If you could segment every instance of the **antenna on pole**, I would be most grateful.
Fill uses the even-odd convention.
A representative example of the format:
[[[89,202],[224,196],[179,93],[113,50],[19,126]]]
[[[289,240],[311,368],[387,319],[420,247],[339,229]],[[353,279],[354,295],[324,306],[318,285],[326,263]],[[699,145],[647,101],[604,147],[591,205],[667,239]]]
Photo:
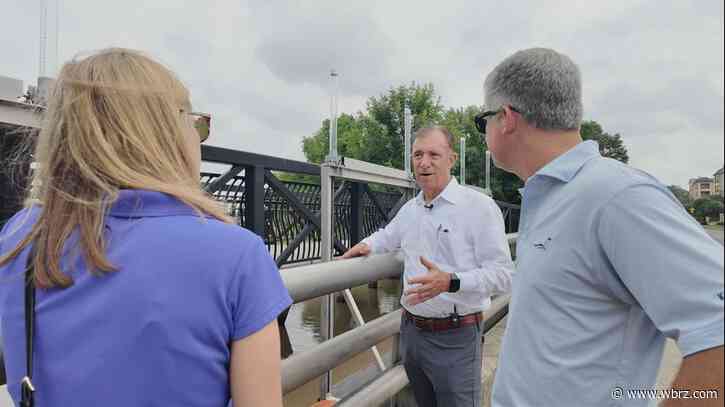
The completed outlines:
[[[488,195],[492,197],[491,184],[490,186],[491,176],[491,154],[488,148],[485,152],[485,190],[487,191]]]
[[[460,138],[460,184],[465,186],[466,182],[466,137],[468,136],[468,132]]]
[[[338,161],[337,138],[337,121],[338,99],[338,74],[333,68],[330,73],[331,87],[330,116],[329,143],[329,154],[326,161]]]
[[[410,175],[411,171],[411,151],[412,125],[413,119],[411,111],[408,101],[406,101],[404,112],[404,155],[404,167],[406,175]]]
[[[56,0],[55,3],[55,43],[54,50],[55,68],[56,76],[58,72],[61,64],[59,58],[59,32],[60,16],[59,18],[60,12],[60,0]]]
[[[40,30],[39,35],[39,77],[45,76],[46,60],[47,36],[47,0],[40,0],[40,22],[39,26]]]

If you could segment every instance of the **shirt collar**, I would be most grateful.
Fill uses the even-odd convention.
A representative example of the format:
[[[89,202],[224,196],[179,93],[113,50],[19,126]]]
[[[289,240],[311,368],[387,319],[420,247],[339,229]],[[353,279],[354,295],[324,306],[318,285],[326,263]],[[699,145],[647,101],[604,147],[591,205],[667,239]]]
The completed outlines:
[[[455,205],[459,201],[460,195],[460,186],[456,178],[452,174],[449,182],[442,192],[431,201],[431,204],[439,199],[443,199],[450,203]],[[416,202],[420,205],[424,205],[425,203],[422,189],[416,197]]]
[[[580,143],[573,148],[556,158],[537,171],[532,177],[537,176],[544,176],[554,178],[566,183],[572,180],[586,162],[595,157],[600,157],[598,142],[592,140],[588,140]]]
[[[118,198],[112,204],[109,210],[109,215],[116,217],[151,217],[181,215],[193,215],[198,214],[194,209],[170,195],[155,191],[135,189],[125,189],[119,191]]]

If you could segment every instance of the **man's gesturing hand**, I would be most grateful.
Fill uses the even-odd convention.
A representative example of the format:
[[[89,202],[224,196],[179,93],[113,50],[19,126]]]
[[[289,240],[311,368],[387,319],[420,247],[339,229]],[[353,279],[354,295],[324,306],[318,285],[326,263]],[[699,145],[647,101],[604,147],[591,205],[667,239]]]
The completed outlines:
[[[420,257],[421,263],[428,269],[428,273],[420,276],[413,277],[408,280],[408,284],[422,284],[414,288],[409,289],[404,293],[407,304],[412,305],[416,305],[435,297],[441,293],[448,291],[452,274],[441,271],[437,266],[423,257]]]
[[[364,243],[358,243],[343,254],[342,258],[344,259],[356,257],[361,256],[367,256],[371,251],[370,247]]]

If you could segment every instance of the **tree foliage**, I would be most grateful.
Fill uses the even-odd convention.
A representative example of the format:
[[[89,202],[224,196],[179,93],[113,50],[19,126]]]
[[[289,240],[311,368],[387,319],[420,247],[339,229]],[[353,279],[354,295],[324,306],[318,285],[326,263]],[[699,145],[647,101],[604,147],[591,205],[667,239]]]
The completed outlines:
[[[598,142],[600,153],[602,156],[611,158],[622,162],[626,164],[629,160],[627,150],[623,143],[621,136],[617,133],[612,135],[603,131],[601,125],[594,121],[584,121],[581,126],[580,133],[584,140],[593,140]]]
[[[719,219],[720,213],[723,213],[723,203],[719,197],[705,197],[696,200],[691,204],[694,211],[693,215],[700,223],[705,224],[707,216],[711,221]]]
[[[484,136],[475,129],[474,117],[483,107],[473,105],[456,108],[444,108],[432,84],[413,83],[393,88],[381,95],[370,97],[367,102],[365,111],[354,114],[342,114],[338,119],[338,153],[343,156],[354,158],[394,168],[403,168],[404,108],[407,102],[414,116],[413,130],[436,124],[447,127],[457,138],[466,137],[466,184],[485,187],[485,152],[487,148]],[[619,134],[611,135],[605,132],[599,124],[593,121],[582,123],[582,138],[598,141],[602,155],[627,163],[629,158],[625,147]],[[513,203],[520,203],[518,189],[524,185],[518,176],[492,166],[491,189],[495,199]],[[303,150],[308,161],[320,164],[329,153],[329,120],[325,119],[319,131],[303,140]],[[455,177],[460,175],[460,163],[453,170]],[[460,145],[457,141],[453,148],[459,153]]]

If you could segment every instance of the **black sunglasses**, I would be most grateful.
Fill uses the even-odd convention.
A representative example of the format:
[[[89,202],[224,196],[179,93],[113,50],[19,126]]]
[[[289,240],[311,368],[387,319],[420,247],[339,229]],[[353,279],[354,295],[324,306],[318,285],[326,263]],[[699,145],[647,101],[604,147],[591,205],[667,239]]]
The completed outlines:
[[[479,114],[474,117],[474,122],[477,130],[482,134],[486,134],[486,126],[488,117],[492,117],[503,111],[503,107],[497,110],[491,110],[485,111]],[[518,109],[512,106],[509,106],[510,109],[515,112],[521,114],[522,112]]]

